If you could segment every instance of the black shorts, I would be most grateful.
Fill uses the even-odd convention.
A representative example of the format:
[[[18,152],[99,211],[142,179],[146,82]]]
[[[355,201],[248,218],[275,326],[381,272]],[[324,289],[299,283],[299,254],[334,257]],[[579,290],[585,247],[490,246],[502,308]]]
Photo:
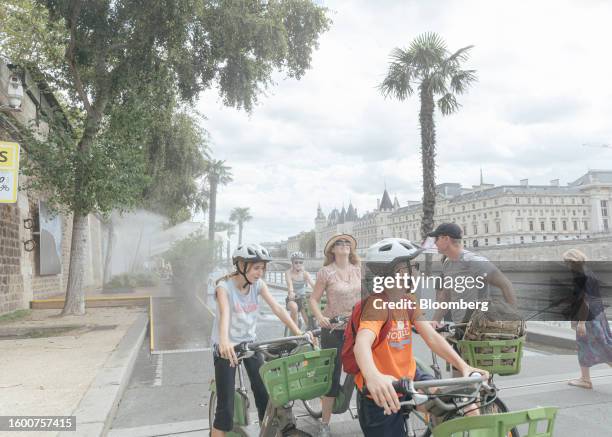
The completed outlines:
[[[326,396],[331,397],[337,397],[340,390],[340,379],[342,368],[342,349],[344,341],[344,329],[338,329],[331,331],[330,329],[322,328],[321,331],[321,348],[326,349],[335,348],[337,353],[334,368],[331,387]]]

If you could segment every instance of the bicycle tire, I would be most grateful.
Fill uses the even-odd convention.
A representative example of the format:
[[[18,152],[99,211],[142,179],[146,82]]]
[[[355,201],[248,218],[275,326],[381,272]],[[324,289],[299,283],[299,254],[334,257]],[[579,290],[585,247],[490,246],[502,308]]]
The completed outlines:
[[[423,413],[417,412],[412,412],[408,418],[416,435],[420,437],[431,437],[431,430],[429,424],[430,423],[429,414],[427,414],[427,420],[426,418],[427,423],[424,422],[416,416],[418,415],[422,417]]]
[[[495,398],[495,400],[489,405],[481,409],[481,414],[496,414],[510,412],[510,410],[500,398]],[[517,429],[517,428],[512,428],[507,437],[521,437]]]
[[[211,436],[212,432],[215,414],[216,408],[217,399],[216,392],[215,390],[212,390],[210,395],[209,404],[209,436]]]
[[[316,398],[309,400],[303,400],[302,402],[306,410],[311,417],[315,419],[320,419],[322,416],[322,404],[320,398]]]

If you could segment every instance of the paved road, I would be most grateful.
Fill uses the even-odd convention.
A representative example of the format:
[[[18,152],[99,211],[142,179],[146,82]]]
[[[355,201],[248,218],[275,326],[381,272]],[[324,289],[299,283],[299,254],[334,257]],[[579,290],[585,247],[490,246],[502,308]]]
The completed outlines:
[[[131,380],[117,411],[111,430],[110,437],[169,435],[193,436],[207,435],[209,383],[213,375],[212,358],[207,341],[211,314],[201,301],[201,296],[175,296],[174,301],[167,299],[156,320],[157,332],[166,334],[155,341],[165,352],[151,355],[146,341],[139,354]],[[496,379],[501,396],[511,409],[515,410],[533,407],[554,405],[560,408],[555,435],[563,436],[588,435],[598,436],[609,435],[612,428],[612,370],[606,366],[597,366],[593,368],[595,390],[588,391],[567,386],[566,380],[576,376],[578,369],[575,355],[566,351],[548,350],[531,346],[526,349],[521,375]],[[349,414],[333,418],[332,431],[334,435],[360,435],[358,424]],[[282,337],[282,327],[265,310],[258,327],[260,338]],[[425,345],[417,338],[414,348],[418,356],[430,358]],[[301,429],[314,433],[315,426],[312,420],[302,417],[300,424]],[[298,415],[304,412],[296,403],[296,411]],[[176,337],[176,344],[172,345],[172,336]],[[277,299],[283,298],[279,292]]]

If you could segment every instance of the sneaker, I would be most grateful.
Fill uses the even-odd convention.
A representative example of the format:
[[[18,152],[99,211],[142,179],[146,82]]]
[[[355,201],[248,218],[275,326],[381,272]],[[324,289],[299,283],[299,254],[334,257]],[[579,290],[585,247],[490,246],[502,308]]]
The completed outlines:
[[[318,437],[331,437],[331,434],[329,424],[323,423],[321,423],[318,435]]]

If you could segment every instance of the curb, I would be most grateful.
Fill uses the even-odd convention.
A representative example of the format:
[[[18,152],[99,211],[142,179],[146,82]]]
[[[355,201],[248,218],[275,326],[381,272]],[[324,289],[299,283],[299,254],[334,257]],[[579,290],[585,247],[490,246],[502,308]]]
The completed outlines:
[[[552,326],[542,325],[532,322],[527,322],[527,328],[526,333],[528,342],[531,342],[564,349],[575,350],[577,346],[574,331],[568,328],[564,328]]]
[[[129,381],[139,350],[143,343],[147,331],[148,321],[148,314],[142,313],[128,330],[111,355],[98,372],[94,380],[72,414],[77,420],[76,431],[58,433],[58,437],[102,437],[106,436],[122,395]]]

